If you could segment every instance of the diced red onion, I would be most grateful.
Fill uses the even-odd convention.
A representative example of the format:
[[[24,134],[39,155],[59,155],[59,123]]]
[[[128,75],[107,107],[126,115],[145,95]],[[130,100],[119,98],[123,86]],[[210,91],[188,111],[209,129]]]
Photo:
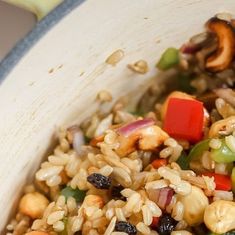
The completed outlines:
[[[163,187],[165,188],[156,189],[152,189],[148,190],[148,195],[150,200],[156,203],[161,209],[165,209],[170,203],[174,194],[174,190],[172,188],[168,187]]]
[[[164,187],[166,188],[162,188],[161,187],[160,192],[157,204],[158,204],[158,205],[161,209],[165,209],[170,203],[174,194],[173,188],[172,190],[170,187]]]
[[[183,45],[180,50],[182,53],[189,54],[193,54],[200,50],[203,46],[204,45],[207,43],[210,38],[210,34],[207,33],[209,32],[204,32],[193,36],[189,41],[189,42]]]
[[[188,44],[183,44],[181,48],[180,49],[181,52],[185,54],[193,54],[197,52],[199,49],[200,51],[200,47],[197,45],[190,43],[186,43]]]
[[[217,96],[223,99],[227,102],[234,107],[235,107],[235,93],[232,89],[226,88],[218,88],[220,89],[215,89],[214,91]]]
[[[124,126],[121,127],[116,131],[120,134],[126,137],[130,136],[133,133],[138,130],[149,126],[154,125],[155,122],[154,121],[152,118],[146,118],[142,120],[138,120],[130,123]]]
[[[82,147],[85,143],[84,135],[82,131],[79,129],[78,131],[74,133],[73,138],[73,142],[72,144],[74,149],[78,155],[82,154],[83,150],[82,152]]]

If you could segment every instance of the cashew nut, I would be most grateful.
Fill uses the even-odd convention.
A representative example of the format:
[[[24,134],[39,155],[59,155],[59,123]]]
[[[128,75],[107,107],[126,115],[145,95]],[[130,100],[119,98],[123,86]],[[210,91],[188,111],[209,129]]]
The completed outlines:
[[[155,125],[154,125],[141,129],[136,132],[132,134],[127,138],[123,136],[119,136],[119,144],[120,142],[119,148],[115,151],[121,156],[125,156],[136,150],[136,144],[141,150],[150,151],[156,149],[157,147],[163,143],[168,138],[169,138],[168,134],[165,132],[159,127]]]
[[[24,195],[21,199],[19,205],[19,211],[24,214],[29,216],[34,219],[36,219],[41,218],[45,210],[49,203],[48,199],[43,195],[37,192],[32,192],[34,193],[29,193]]]
[[[208,206],[207,207],[204,214],[204,222],[209,229],[214,233],[223,234],[231,230],[235,229],[235,222],[234,218],[235,212],[235,202],[227,201],[223,200],[219,200],[214,202]]]
[[[186,222],[190,225],[195,225],[199,224],[203,222],[203,218],[205,209],[208,205],[209,204],[208,199],[205,195],[203,191],[199,188],[195,186],[192,186],[191,191],[191,193],[184,196],[180,195],[178,196],[178,200],[182,202],[184,206],[184,215],[183,217]]]
[[[224,70],[230,65],[233,59],[235,46],[234,48],[234,44],[235,41],[234,36],[234,31],[232,25],[227,22],[223,20],[216,18],[212,18],[207,24],[208,29],[217,35],[218,41],[218,47],[216,51],[206,59],[206,67],[209,71],[214,72],[216,72]]]

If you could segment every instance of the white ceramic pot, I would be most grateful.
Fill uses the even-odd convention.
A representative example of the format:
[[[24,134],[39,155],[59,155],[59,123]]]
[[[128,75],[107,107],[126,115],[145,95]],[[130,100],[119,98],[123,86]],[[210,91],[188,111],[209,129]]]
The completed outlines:
[[[67,0],[53,12],[38,24],[37,28],[0,64],[0,75],[2,82],[0,89],[0,144],[0,156],[1,160],[0,169],[0,232],[5,225],[26,181],[30,181],[32,177],[53,141],[53,134],[56,127],[83,120],[98,108],[95,98],[97,93],[102,89],[107,89],[112,93],[115,101],[118,97],[137,89],[139,94],[143,88],[143,84],[156,73],[155,64],[164,49],[169,46],[177,47],[192,35],[201,31],[205,21],[216,13],[222,11],[235,12],[235,0],[135,0],[88,0],[84,2],[77,0]],[[126,65],[140,59],[148,60],[150,71],[144,75],[138,75],[128,70]],[[115,66],[105,64],[106,58],[117,49],[122,49],[125,53],[124,58]]]

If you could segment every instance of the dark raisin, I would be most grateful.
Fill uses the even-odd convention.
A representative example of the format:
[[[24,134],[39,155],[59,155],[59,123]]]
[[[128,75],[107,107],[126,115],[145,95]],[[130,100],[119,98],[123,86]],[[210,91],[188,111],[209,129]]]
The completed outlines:
[[[111,180],[110,178],[98,173],[94,173],[92,174],[87,177],[87,181],[92,184],[92,185],[98,189],[109,189],[111,185]]]
[[[160,218],[158,224],[157,230],[159,234],[160,235],[170,235],[172,231],[173,231],[175,227],[177,222],[168,214],[163,214]]]
[[[124,232],[128,234],[129,235],[136,235],[137,233],[136,227],[133,225],[127,222],[123,221],[120,221],[116,223],[115,227],[115,231]]]
[[[126,199],[121,193],[121,192],[124,188],[120,185],[121,186],[113,186],[111,189],[111,195],[112,199],[121,200],[126,201]]]

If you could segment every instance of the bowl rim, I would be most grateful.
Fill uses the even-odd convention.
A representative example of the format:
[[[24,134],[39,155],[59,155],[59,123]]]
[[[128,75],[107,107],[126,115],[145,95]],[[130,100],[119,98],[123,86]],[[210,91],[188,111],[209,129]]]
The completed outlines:
[[[65,0],[40,21],[36,23],[36,26],[23,38],[18,42],[2,60],[0,63],[0,85],[7,77],[7,76],[13,69],[28,51],[52,28],[58,23],[67,15],[73,10],[81,5],[86,0]]]

